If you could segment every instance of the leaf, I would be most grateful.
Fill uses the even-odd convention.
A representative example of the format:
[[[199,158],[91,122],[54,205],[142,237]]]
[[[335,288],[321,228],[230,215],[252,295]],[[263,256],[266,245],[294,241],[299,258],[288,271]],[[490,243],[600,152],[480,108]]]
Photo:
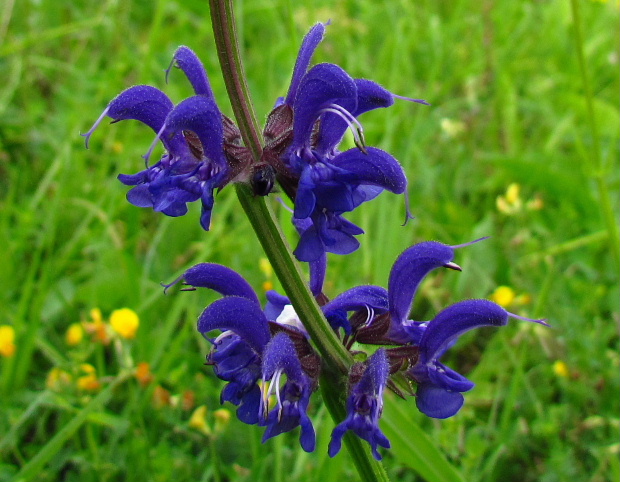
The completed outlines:
[[[391,452],[400,463],[414,470],[427,482],[464,482],[465,480],[461,474],[445,457],[426,433],[414,420],[401,402],[393,397],[388,396],[384,397],[385,409],[382,421],[381,428],[392,444]]]

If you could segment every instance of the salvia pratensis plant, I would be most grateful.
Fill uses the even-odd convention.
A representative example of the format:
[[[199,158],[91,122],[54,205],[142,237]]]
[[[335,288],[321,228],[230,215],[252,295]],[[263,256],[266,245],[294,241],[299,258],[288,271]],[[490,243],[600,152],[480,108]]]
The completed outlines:
[[[339,453],[345,433],[351,432],[357,436],[344,439],[363,480],[388,480],[381,465],[366,457],[359,441],[366,441],[376,462],[382,457],[378,447],[389,448],[391,444],[380,428],[384,394],[388,389],[403,398],[414,397],[417,408],[428,417],[443,419],[457,415],[464,402],[464,393],[474,388],[474,383],[440,361],[461,334],[482,326],[505,326],[511,318],[545,324],[544,320],[524,319],[485,299],[461,300],[443,309],[431,320],[418,320],[410,312],[420,283],[432,272],[439,269],[462,270],[454,261],[457,251],[472,243],[452,246],[433,241],[418,243],[404,251],[394,262],[386,287],[367,285],[353,287],[330,300],[323,292],[328,253],[346,255],[358,249],[362,230],[343,216],[386,191],[404,195],[404,217],[410,218],[406,175],[400,163],[390,154],[366,143],[359,116],[374,109],[390,107],[397,99],[426,105],[426,101],[396,95],[371,80],[354,78],[336,64],[324,63],[311,66],[312,56],[325,35],[327,24],[316,23],[303,39],[286,94],[276,100],[261,132],[254,123],[238,54],[231,3],[211,0],[211,14],[220,61],[238,125],[220,111],[203,65],[191,48],[179,46],[166,73],[167,80],[175,67],[183,72],[196,94],[175,104],[159,89],[145,85],[132,86],[113,99],[85,135],[87,148],[92,133],[107,116],[114,123],[131,118],[151,127],[156,137],[143,156],[144,168],[135,174],[119,174],[120,182],[130,187],[126,197],[131,204],[175,217],[188,213],[187,203],[201,201],[200,226],[208,231],[217,192],[234,183],[238,196],[287,293],[267,292],[265,305],[244,277],[226,266],[204,262],[187,269],[177,280],[164,286],[166,291],[179,284],[183,290],[210,289],[222,296],[203,310],[196,327],[211,347],[206,362],[224,383],[220,400],[236,406],[237,417],[244,423],[264,427],[263,441],[296,429],[302,449],[310,453],[316,449],[316,434],[308,409],[316,391],[344,390],[334,398],[341,400],[344,418],[336,418],[328,450],[330,457]],[[292,203],[292,221],[300,237],[293,256],[309,266],[310,280],[303,282],[263,199],[278,185]],[[340,152],[339,146],[347,130],[351,132],[356,147]],[[155,162],[150,159],[154,148],[161,141],[166,152]],[[320,382],[324,372],[343,382],[328,386]],[[261,138],[260,150],[247,140]]]

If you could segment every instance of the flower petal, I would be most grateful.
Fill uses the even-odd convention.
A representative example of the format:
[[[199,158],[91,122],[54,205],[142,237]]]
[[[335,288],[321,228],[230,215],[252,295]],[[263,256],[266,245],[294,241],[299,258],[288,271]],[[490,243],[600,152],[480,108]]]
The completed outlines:
[[[309,141],[311,132],[314,124],[323,109],[332,104],[340,105],[349,111],[354,110],[357,102],[355,81],[338,65],[325,63],[316,65],[305,74],[300,83],[293,107],[294,111],[294,137],[293,144],[294,148],[300,147]]]
[[[388,286],[390,314],[394,323],[401,325],[408,318],[416,291],[421,281],[430,271],[443,266],[452,261],[454,254],[454,249],[441,243],[431,241],[417,244],[407,249],[398,257],[391,270]]]
[[[355,109],[349,113],[356,117],[367,111],[377,108],[391,106],[394,102],[394,96],[388,91],[376,83],[365,79],[354,79],[357,89],[357,105]],[[321,133],[317,145],[317,150],[322,153],[331,151],[341,140],[348,126],[348,125],[341,117],[334,115],[324,116],[321,125]]]
[[[265,316],[271,321],[275,321],[280,315],[284,309],[285,306],[291,304],[290,299],[286,296],[272,290],[266,292],[267,302],[264,309]]]
[[[350,289],[342,293],[321,308],[327,317],[333,311],[339,310],[350,311],[356,311],[364,309],[371,309],[378,314],[388,311],[388,292],[382,287],[370,285],[365,285]]]
[[[87,149],[90,137],[106,115],[115,122],[131,119],[142,122],[158,133],[163,125],[166,117],[173,107],[172,101],[160,90],[154,87],[146,85],[135,85],[123,91],[112,100],[87,133],[81,135],[86,138]],[[168,150],[181,149],[184,142],[180,134],[170,139],[164,139],[164,145]]]
[[[458,392],[452,392],[436,386],[432,384],[422,384],[418,386],[416,394],[416,404],[418,409],[426,415],[433,418],[444,419],[452,416],[456,414],[464,404],[464,398],[462,394]]]
[[[200,263],[188,269],[182,276],[185,283],[194,287],[198,287],[211,289],[225,296],[237,296],[246,298],[254,302],[260,307],[260,303],[256,294],[250,284],[239,274],[233,270],[225,266],[213,263]]]
[[[397,194],[402,194],[405,190],[407,186],[407,179],[403,169],[396,159],[386,152],[376,148],[368,147],[366,154],[356,148],[347,151],[336,156],[332,161],[333,165],[340,169],[334,171],[333,180],[338,181],[358,184],[378,186]]]
[[[445,347],[462,334],[474,328],[485,326],[503,326],[507,324],[509,315],[502,307],[490,301],[482,299],[473,299],[457,303],[441,311],[434,319],[429,322],[420,342],[420,356],[427,360],[437,359],[443,352]]]
[[[222,330],[231,330],[239,336],[253,348],[260,355],[270,339],[270,334],[267,320],[258,304],[246,298],[235,296],[230,296],[216,301],[206,308],[200,316],[197,325],[198,331],[203,335],[210,331],[217,329]]]
[[[296,97],[300,81],[307,71],[314,52],[324,37],[325,29],[326,24],[320,23],[316,23],[310,30],[303,39],[296,61],[290,86],[286,97],[283,102],[291,106]]]
[[[214,101],[214,95],[209,83],[208,76],[203,64],[195,53],[188,47],[184,46],[180,46],[176,51],[170,66],[166,72],[166,80],[173,65],[179,68],[183,71],[193,87],[194,91],[197,95],[203,95]]]
[[[297,381],[302,380],[303,374],[301,364],[296,351],[295,346],[291,339],[283,332],[279,332],[268,343],[264,350],[262,367],[263,375],[263,380],[270,380],[276,370],[281,370],[286,374],[288,378]]]
[[[168,115],[165,122],[166,130],[176,133],[182,130],[188,130],[193,132],[197,135],[201,142],[204,154],[207,158],[221,168],[225,168],[227,165],[223,149],[223,141],[224,143],[222,116],[219,109],[214,101],[204,96],[193,96],[179,103]]]

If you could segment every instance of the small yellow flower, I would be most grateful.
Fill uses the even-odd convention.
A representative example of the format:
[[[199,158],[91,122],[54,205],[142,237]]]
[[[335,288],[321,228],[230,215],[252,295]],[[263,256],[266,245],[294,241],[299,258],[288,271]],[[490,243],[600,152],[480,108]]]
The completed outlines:
[[[16,350],[15,341],[15,331],[13,327],[9,325],[0,325],[0,355],[8,358],[13,356]]]
[[[71,386],[71,375],[67,372],[58,367],[53,367],[48,374],[46,380],[45,384],[48,389],[55,391],[61,391],[65,388]]]
[[[104,323],[101,311],[99,308],[94,308],[90,310],[90,317],[92,321],[88,322],[83,322],[82,325],[85,331],[92,336],[93,341],[99,342],[103,344],[108,344],[110,340],[108,333],[108,326]]]
[[[262,287],[265,292],[273,289],[274,287],[273,283],[271,279],[273,275],[273,269],[267,258],[260,258],[259,263],[259,268],[261,272],[262,272],[266,279],[262,284]]]
[[[85,374],[78,377],[76,381],[76,384],[79,389],[85,391],[96,391],[102,386],[97,377],[95,368],[91,365],[85,363],[80,365],[80,372]]]
[[[74,323],[69,326],[65,335],[65,339],[66,343],[70,346],[76,346],[83,340],[84,330],[81,323]]]
[[[189,423],[189,427],[197,430],[207,435],[211,434],[211,430],[206,420],[207,408],[204,404],[195,409],[190,418]]]
[[[505,308],[511,305],[515,299],[516,295],[513,289],[507,286],[499,286],[491,295],[491,300],[501,306]]]
[[[110,317],[110,323],[114,331],[124,338],[129,339],[135,338],[136,332],[139,326],[139,317],[134,311],[128,308],[124,308],[113,311]]]
[[[520,194],[520,185],[516,183],[511,183],[507,188],[505,194],[497,197],[496,202],[496,206],[499,211],[507,215],[512,215],[522,211],[523,203]]]
[[[556,376],[563,378],[567,378],[570,374],[567,364],[563,361],[562,360],[558,360],[554,362],[553,367],[553,372],[554,372]]]

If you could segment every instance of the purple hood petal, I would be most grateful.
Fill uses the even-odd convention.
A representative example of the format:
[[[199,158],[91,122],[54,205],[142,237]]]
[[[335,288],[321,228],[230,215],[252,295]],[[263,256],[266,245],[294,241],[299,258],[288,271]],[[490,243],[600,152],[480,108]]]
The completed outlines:
[[[204,335],[208,332],[217,329],[224,331],[229,330],[241,337],[257,354],[261,354],[270,339],[270,333],[267,320],[259,305],[252,301],[245,298],[234,296],[230,296],[216,301],[207,307],[199,317],[197,325],[198,331]]]
[[[293,105],[298,90],[299,84],[302,78],[307,71],[314,52],[324,37],[325,29],[325,24],[321,23],[316,23],[306,35],[303,40],[299,51],[294,69],[290,86],[284,102],[289,105]]]
[[[193,87],[194,91],[197,95],[203,95],[213,101],[215,100],[208,78],[207,73],[202,63],[196,54],[189,48],[185,46],[180,46],[176,51],[170,66],[166,72],[166,80],[173,65],[179,68],[183,71]]]
[[[454,248],[440,243],[431,241],[417,244],[407,249],[398,257],[391,270],[388,287],[390,312],[393,322],[400,326],[408,318],[418,286],[423,279],[430,271],[443,266],[452,261],[454,254]]]

